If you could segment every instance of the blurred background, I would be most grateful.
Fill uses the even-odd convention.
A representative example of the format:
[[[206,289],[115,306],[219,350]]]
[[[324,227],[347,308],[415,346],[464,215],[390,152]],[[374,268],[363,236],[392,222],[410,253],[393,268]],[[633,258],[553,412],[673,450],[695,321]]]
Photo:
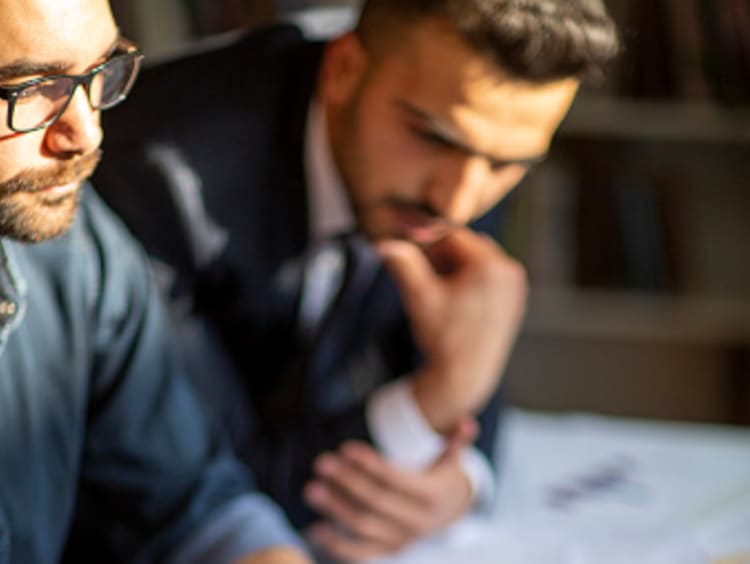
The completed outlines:
[[[626,52],[601,82],[587,85],[566,120],[547,161],[532,172],[506,203],[504,229],[497,235],[505,247],[527,265],[532,285],[528,318],[505,378],[507,401],[523,407],[552,410],[580,410],[648,418],[750,424],[750,112],[750,0],[609,0],[607,4],[621,27]],[[256,26],[315,7],[356,14],[356,1],[266,0],[112,0],[124,34],[137,40],[152,59],[176,53],[203,37],[238,28]]]

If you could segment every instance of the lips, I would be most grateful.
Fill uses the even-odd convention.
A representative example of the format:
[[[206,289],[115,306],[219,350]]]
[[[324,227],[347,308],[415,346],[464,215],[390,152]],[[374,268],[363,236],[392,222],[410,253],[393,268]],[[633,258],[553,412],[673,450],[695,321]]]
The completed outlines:
[[[0,184],[0,197],[6,196],[16,193],[37,193],[53,195],[70,193],[80,186],[83,181],[92,175],[100,159],[101,152],[97,150],[73,161],[60,161],[55,166],[38,170],[29,169],[21,172],[14,177]]]
[[[47,187],[40,190],[42,193],[52,195],[62,195],[76,190],[80,186],[81,180],[75,180],[75,181],[66,183],[60,185]]]
[[[398,227],[404,237],[418,244],[428,244],[433,243],[445,236],[451,228],[451,224],[446,220],[417,209],[402,207],[393,209],[393,213]]]

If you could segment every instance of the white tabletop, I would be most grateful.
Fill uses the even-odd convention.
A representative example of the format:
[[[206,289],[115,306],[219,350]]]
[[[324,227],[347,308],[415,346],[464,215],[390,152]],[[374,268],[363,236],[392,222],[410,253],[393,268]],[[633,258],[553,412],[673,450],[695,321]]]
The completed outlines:
[[[467,519],[439,538],[428,541],[395,558],[387,559],[388,564],[492,563],[513,564],[683,564],[721,562],[736,564],[750,564],[750,429],[719,426],[641,421],[580,414],[552,415],[509,409],[505,415],[500,438],[499,491],[495,510],[489,519]]]

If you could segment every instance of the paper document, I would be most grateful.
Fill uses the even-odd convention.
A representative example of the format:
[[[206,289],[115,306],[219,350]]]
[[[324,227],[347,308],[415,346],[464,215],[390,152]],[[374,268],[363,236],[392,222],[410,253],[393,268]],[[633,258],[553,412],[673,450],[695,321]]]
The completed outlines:
[[[488,519],[466,518],[440,537],[425,541],[396,557],[378,562],[420,564],[460,563],[483,564],[621,564],[750,564],[750,430],[719,426],[640,421],[589,415],[546,415],[509,408],[504,418],[500,440],[499,488],[494,514]]]

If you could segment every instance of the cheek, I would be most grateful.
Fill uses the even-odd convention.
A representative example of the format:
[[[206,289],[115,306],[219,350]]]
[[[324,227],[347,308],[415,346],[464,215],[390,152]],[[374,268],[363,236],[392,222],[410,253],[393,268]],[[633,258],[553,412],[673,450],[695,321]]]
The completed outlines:
[[[15,176],[20,172],[34,167],[33,160],[34,156],[39,154],[39,146],[33,142],[34,134],[26,134],[9,137],[0,138],[0,182],[4,182]]]
[[[356,137],[352,142],[351,148],[354,153],[354,165],[359,171],[359,191],[365,193],[369,198],[382,196],[403,181],[414,161],[413,152],[397,128],[382,119],[378,120],[376,115],[359,122]]]
[[[372,122],[362,131],[371,164],[371,181],[376,181],[382,191],[388,190],[392,195],[415,196],[418,189],[429,175],[429,170],[434,164],[434,157],[404,124],[383,119],[379,122]]]
[[[55,164],[55,160],[46,154],[45,141],[48,130],[44,129],[34,132],[22,134],[14,134],[4,137],[0,137],[0,182],[4,182],[16,176],[21,172],[45,169]]]

